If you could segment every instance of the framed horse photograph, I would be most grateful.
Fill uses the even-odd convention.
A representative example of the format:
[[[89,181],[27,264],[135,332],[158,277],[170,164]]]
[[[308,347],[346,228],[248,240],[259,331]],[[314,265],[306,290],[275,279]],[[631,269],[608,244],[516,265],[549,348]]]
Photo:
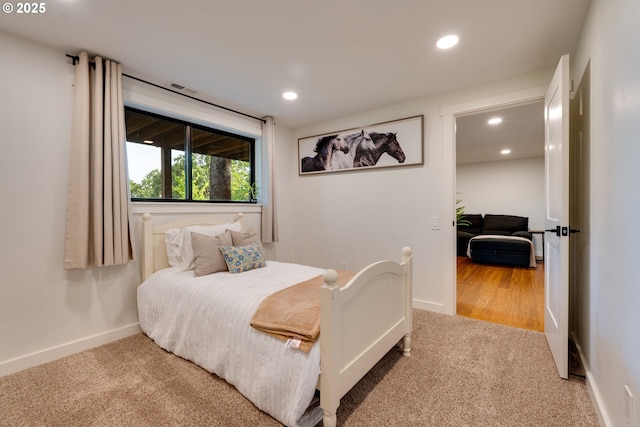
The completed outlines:
[[[424,115],[411,117],[313,136],[298,139],[299,175],[312,174],[405,166],[424,164],[423,153]]]

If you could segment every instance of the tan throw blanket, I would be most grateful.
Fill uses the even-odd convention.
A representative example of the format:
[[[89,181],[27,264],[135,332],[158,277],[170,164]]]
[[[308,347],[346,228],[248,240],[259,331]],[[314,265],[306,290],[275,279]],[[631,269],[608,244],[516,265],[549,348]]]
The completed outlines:
[[[291,339],[297,339],[301,341],[298,348],[308,353],[320,334],[320,288],[324,283],[322,274],[308,280],[291,286],[267,296],[261,303],[255,313],[250,323],[252,327],[284,341]],[[344,286],[356,273],[346,271],[338,271],[337,286]]]

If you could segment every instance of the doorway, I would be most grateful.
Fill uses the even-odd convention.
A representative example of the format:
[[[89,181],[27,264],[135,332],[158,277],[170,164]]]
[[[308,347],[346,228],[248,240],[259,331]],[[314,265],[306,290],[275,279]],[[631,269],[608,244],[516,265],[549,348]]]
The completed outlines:
[[[580,210],[583,215],[570,214],[570,220],[566,220],[567,226],[561,230],[567,236],[571,236],[569,225],[580,227],[579,239],[573,244],[574,250],[569,253],[569,263],[573,274],[569,278],[570,297],[567,316],[571,319],[572,335],[578,338],[588,335],[589,323],[588,309],[590,300],[588,278],[588,265],[583,262],[589,259],[589,220],[588,213],[590,209],[589,190],[589,115],[589,85],[590,81],[589,64],[580,79],[578,98],[572,105],[573,111],[579,110],[581,117],[578,126],[573,116],[569,123],[572,145],[578,137],[580,144],[580,153],[570,160],[571,179],[580,181],[579,188],[572,188],[580,193],[571,204],[571,208]],[[444,263],[450,262],[449,266],[444,270],[445,290],[441,311],[448,314],[456,314],[457,289],[456,284],[456,230],[455,226],[456,174],[456,118],[475,113],[545,98],[550,85],[546,85],[503,95],[444,107],[441,110],[443,129],[444,153],[443,160],[452,170],[444,176],[444,201],[447,214],[453,219],[449,237],[443,241],[443,251],[451,257],[444,256]],[[547,309],[548,285],[545,277],[545,314]],[[546,263],[559,261],[549,256],[547,248],[545,248]],[[570,84],[566,82],[561,90],[567,96],[566,91]],[[560,375],[564,378],[560,365],[557,364]],[[545,246],[549,246],[550,239],[545,238]],[[548,333],[545,329],[545,335],[549,341]],[[568,57],[560,62],[568,62]],[[569,70],[566,66],[561,70]]]
[[[500,106],[455,117],[456,133],[456,197],[460,202],[456,207],[476,216],[489,214],[500,215],[511,215],[527,218],[528,229],[536,232],[533,236],[535,256],[538,260],[535,267],[515,267],[474,263],[466,255],[466,239],[457,242],[456,283],[456,311],[459,315],[521,328],[543,331],[544,319],[544,273],[542,235],[544,228],[545,187],[544,182],[544,102],[539,99],[505,106]]]
[[[590,291],[591,287],[588,261],[590,257],[590,170],[590,63],[587,63],[585,70],[578,84],[571,102],[571,159],[570,182],[572,198],[570,202],[570,219],[571,227],[580,230],[579,234],[575,232],[570,240],[569,309],[571,344],[570,351],[583,352],[575,343],[588,343],[592,323],[590,318],[591,296]],[[574,353],[570,359],[569,369],[570,373],[584,374],[582,366],[570,363],[579,359]]]

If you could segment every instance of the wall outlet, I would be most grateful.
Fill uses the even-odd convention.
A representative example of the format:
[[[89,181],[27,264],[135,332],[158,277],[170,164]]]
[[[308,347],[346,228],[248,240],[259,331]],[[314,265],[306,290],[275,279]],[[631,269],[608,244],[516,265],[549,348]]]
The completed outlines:
[[[634,423],[633,400],[633,395],[628,385],[624,385],[625,399],[625,409],[624,407],[625,414],[625,418],[626,426],[630,427],[634,427]]]

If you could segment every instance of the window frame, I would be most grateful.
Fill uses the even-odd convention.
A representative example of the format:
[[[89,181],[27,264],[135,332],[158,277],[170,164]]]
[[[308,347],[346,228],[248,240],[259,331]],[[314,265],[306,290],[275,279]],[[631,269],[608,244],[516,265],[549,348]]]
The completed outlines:
[[[185,166],[185,197],[180,199],[168,198],[143,198],[130,196],[130,202],[147,202],[156,203],[160,202],[183,203],[224,204],[232,203],[245,204],[256,204],[257,200],[253,199],[245,200],[224,200],[220,199],[208,200],[193,200],[193,181],[192,158],[193,153],[192,146],[192,130],[195,129],[220,135],[230,136],[234,138],[248,142],[250,146],[249,162],[250,166],[249,177],[249,183],[252,187],[256,185],[256,171],[257,167],[256,160],[257,156],[256,152],[257,148],[256,138],[249,136],[224,130],[183,119],[176,118],[166,114],[159,113],[135,106],[125,105],[125,116],[127,111],[145,115],[172,122],[185,126],[185,142],[184,146]],[[126,122],[125,124],[125,137],[126,135]]]

